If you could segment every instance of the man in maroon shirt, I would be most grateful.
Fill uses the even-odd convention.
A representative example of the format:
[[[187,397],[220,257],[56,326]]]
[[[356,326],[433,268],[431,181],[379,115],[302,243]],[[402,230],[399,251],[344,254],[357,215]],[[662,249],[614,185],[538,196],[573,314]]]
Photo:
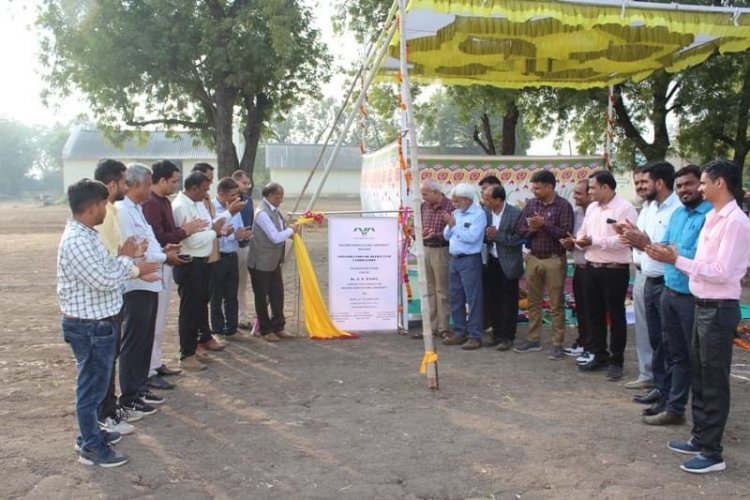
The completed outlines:
[[[421,193],[423,201],[421,208],[423,232],[423,241],[428,290],[427,294],[430,308],[430,322],[433,334],[438,333],[444,338],[450,335],[449,321],[450,313],[449,274],[448,268],[449,262],[448,242],[443,238],[443,230],[446,224],[443,215],[452,213],[455,208],[453,202],[443,194],[442,187],[438,182],[430,180],[422,183],[421,188]],[[412,333],[412,338],[422,338],[422,333]]]
[[[205,228],[207,222],[197,219],[186,223],[180,228],[175,226],[171,204],[168,197],[178,189],[180,174],[179,168],[165,159],[152,165],[152,190],[149,198],[142,206],[144,217],[151,226],[157,239],[162,246],[169,244],[178,244],[184,239],[192,234]],[[163,274],[164,286],[163,291],[159,293],[157,316],[148,381],[149,386],[159,389],[169,389],[175,386],[160,377],[177,374],[181,371],[167,368],[162,361],[162,349],[161,349],[172,285],[172,267],[165,264]]]
[[[574,212],[570,203],[555,192],[556,178],[550,171],[544,170],[535,173],[530,180],[534,198],[527,201],[518,222],[517,233],[530,241],[531,252],[527,259],[525,273],[529,305],[528,339],[513,350],[518,353],[541,351],[542,306],[545,287],[550,295],[553,336],[553,346],[548,357],[554,360],[562,359],[564,353],[562,346],[564,340],[565,326],[564,301],[564,286],[567,268],[566,251],[559,239],[568,237],[573,232],[574,220]]]

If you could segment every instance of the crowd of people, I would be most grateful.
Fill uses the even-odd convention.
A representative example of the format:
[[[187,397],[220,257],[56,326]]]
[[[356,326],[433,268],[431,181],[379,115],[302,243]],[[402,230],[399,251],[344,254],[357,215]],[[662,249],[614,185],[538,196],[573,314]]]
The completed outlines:
[[[60,242],[57,264],[58,291],[64,340],[70,345],[77,363],[76,412],[80,434],[76,444],[79,463],[113,468],[127,462],[129,457],[110,446],[134,431],[134,422],[154,413],[166,399],[152,390],[169,390],[176,386],[168,378],[184,370],[202,372],[213,359],[209,351],[222,351],[229,342],[249,342],[251,335],[243,331],[253,326],[246,308],[248,274],[253,290],[257,331],[265,341],[274,342],[295,337],[285,330],[284,295],[281,269],[286,241],[300,228],[296,225],[286,226],[278,208],[284,198],[284,188],[275,182],[265,186],[256,212],[253,206],[250,177],[240,170],[218,181],[215,199],[208,195],[215,168],[208,163],[198,163],[184,179],[183,189],[178,192],[180,169],[167,160],[148,166],[108,159],[98,162],[93,179],[83,179],[68,187],[68,200],[72,214]],[[173,281],[179,296],[178,328],[180,357],[179,367],[167,367],[163,361],[162,348]]]
[[[677,170],[667,161],[650,162],[635,169],[636,194],[644,200],[639,214],[630,202],[617,193],[617,179],[608,171],[598,171],[576,184],[573,193],[574,206],[556,192],[556,176],[545,170],[536,172],[529,181],[533,195],[522,210],[506,202],[506,191],[495,176],[484,177],[478,187],[465,183],[457,184],[446,197],[445,187],[432,180],[421,184],[423,237],[432,335],[441,336],[445,345],[471,350],[487,347],[523,354],[542,351],[543,309],[547,306],[551,320],[551,347],[547,356],[551,361],[574,355],[580,372],[605,370],[608,381],[622,380],[627,336],[626,301],[632,267],[636,270],[633,290],[638,378],[624,384],[626,388],[646,391],[633,397],[634,402],[646,405],[641,418],[646,425],[682,425],[691,394],[693,425],[689,439],[669,441],[670,450],[694,456],[680,466],[686,472],[703,473],[725,469],[721,442],[730,407],[729,378],[733,341],[740,318],[741,281],[750,265],[750,222],[734,198],[740,187],[740,169],[730,161],[716,159],[700,168],[690,165]],[[565,348],[565,287],[570,253],[574,269],[572,283],[578,332],[573,344]],[[519,279],[524,276],[528,306],[527,338],[515,345],[519,308]],[[483,340],[484,329],[491,328],[491,341]]]
[[[497,177],[487,176],[477,186],[461,183],[447,197],[441,184],[428,180],[421,185],[424,254],[432,333],[449,345],[472,351],[486,346],[525,355],[542,350],[543,312],[548,307],[551,323],[550,361],[574,355],[580,372],[604,370],[609,381],[622,380],[627,333],[625,301],[633,265],[635,269],[634,300],[638,376],[624,387],[646,391],[632,399],[647,406],[641,419],[648,425],[682,425],[691,393],[693,424],[690,439],[669,441],[670,450],[695,456],[680,466],[686,471],[700,473],[723,470],[722,437],[729,412],[729,375],[734,334],[740,319],[741,280],[750,262],[750,222],[734,200],[741,179],[736,164],[718,159],[702,167],[688,166],[677,171],[666,161],[643,164],[634,174],[637,193],[644,201],[640,212],[617,192],[617,182],[609,171],[599,171],[577,183],[573,192],[574,206],[556,192],[557,180],[550,171],[538,171],[529,179],[533,196],[521,209],[507,202],[507,194]],[[169,378],[183,370],[201,372],[228,343],[249,341],[250,318],[246,310],[248,274],[253,291],[258,333],[269,343],[295,337],[285,330],[282,271],[285,243],[300,227],[286,224],[278,208],[284,199],[283,187],[273,182],[264,187],[257,209],[253,208],[250,179],[242,170],[218,181],[215,199],[208,196],[214,169],[210,164],[197,163],[179,191],[180,169],[168,160],[148,166],[109,159],[98,163],[93,180],[84,178],[67,189],[71,215],[59,245],[57,268],[63,337],[71,347],[77,363],[76,411],[80,433],[76,445],[80,463],[115,468],[129,459],[110,445],[135,430],[132,423],[156,412],[165,397],[152,391],[174,388]],[[168,368],[163,361],[162,348],[173,281],[179,296],[179,367]],[[573,261],[573,290],[578,327],[577,339],[566,348],[565,286],[570,253]],[[525,339],[516,343],[521,277],[525,278],[529,321]],[[483,340],[485,329],[491,329],[491,340]]]

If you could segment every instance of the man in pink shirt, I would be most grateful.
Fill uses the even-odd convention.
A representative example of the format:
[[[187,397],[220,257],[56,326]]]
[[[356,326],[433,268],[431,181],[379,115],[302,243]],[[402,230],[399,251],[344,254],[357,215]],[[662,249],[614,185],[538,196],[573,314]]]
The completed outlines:
[[[654,259],[672,264],[689,277],[689,289],[695,297],[695,321],[691,349],[691,375],[693,424],[691,439],[670,441],[668,447],[676,452],[697,455],[681,465],[681,469],[693,473],[704,473],[723,470],[727,467],[722,457],[721,440],[728,416],[730,405],[729,377],[734,336],[740,320],[739,300],[741,292],[741,282],[750,261],[750,222],[738,205],[734,195],[740,185],[740,169],[728,160],[715,160],[703,166],[701,176],[701,189],[706,200],[712,203],[714,208],[706,216],[704,225],[699,236],[695,256],[692,260],[680,255],[674,247],[655,244],[646,247],[647,254]]]
[[[615,223],[636,222],[637,212],[631,203],[616,194],[616,181],[609,171],[600,171],[590,175],[589,190],[592,202],[586,212],[583,223],[577,234],[575,244],[584,250],[587,269],[584,296],[587,303],[586,309],[592,343],[591,350],[593,357],[578,366],[581,371],[590,371],[608,367],[607,379],[614,381],[622,379],[627,328],[624,303],[629,281],[629,267],[631,260],[631,249],[620,240],[614,228]],[[609,329],[609,347],[607,341],[607,314],[611,321]]]

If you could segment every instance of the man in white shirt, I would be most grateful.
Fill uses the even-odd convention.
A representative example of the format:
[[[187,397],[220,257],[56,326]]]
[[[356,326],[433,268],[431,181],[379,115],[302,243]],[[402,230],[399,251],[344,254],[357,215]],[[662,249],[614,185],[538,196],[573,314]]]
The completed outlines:
[[[145,415],[155,413],[156,409],[151,405],[164,403],[164,399],[148,390],[147,381],[153,344],[159,292],[163,290],[162,273],[162,265],[169,259],[157,240],[151,227],[145,219],[141,206],[150,196],[152,181],[150,168],[140,164],[133,164],[128,167],[126,176],[128,188],[125,198],[117,203],[119,224],[123,239],[134,237],[141,241],[146,241],[148,246],[144,258],[148,262],[160,263],[157,281],[131,280],[125,284],[123,315],[123,330],[119,365],[120,397],[120,405],[129,410],[139,411]],[[170,251],[170,258],[176,259],[178,246]]]
[[[173,268],[173,277],[178,286],[178,293],[180,300],[178,326],[180,341],[180,364],[184,370],[198,371],[205,369],[205,364],[212,360],[207,354],[197,353],[199,329],[207,321],[209,298],[209,281],[208,258],[212,253],[217,236],[221,234],[225,222],[225,218],[220,218],[215,223],[189,236],[182,241],[181,254],[187,256],[189,263]],[[193,172],[184,180],[184,191],[180,192],[172,203],[174,223],[179,227],[187,222],[201,217],[202,210],[198,207],[203,204],[210,185],[209,179],[202,172]]]
[[[653,406],[644,410],[646,416],[655,415],[663,411],[670,391],[671,381],[671,356],[667,344],[663,340],[663,321],[661,311],[661,297],[664,287],[664,264],[651,258],[646,254],[641,254],[641,269],[645,277],[644,292],[644,302],[650,342],[652,350],[652,372],[655,387],[645,394],[633,397],[636,402]],[[647,177],[647,199],[649,203],[641,219],[643,227],[636,227],[630,223],[626,223],[621,237],[623,241],[635,249],[642,250],[652,242],[661,242],[666,232],[673,212],[682,205],[673,190],[675,169],[669,162],[663,161],[649,162],[640,169]]]

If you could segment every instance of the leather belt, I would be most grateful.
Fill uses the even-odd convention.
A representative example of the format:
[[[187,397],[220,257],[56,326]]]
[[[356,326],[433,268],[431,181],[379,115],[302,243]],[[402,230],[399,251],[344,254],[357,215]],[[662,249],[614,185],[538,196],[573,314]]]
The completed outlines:
[[[679,292],[675,290],[668,287],[664,287],[666,288],[664,289],[666,293],[672,296],[681,297],[691,297],[692,295],[693,294]]]
[[[659,276],[657,277],[646,277],[646,281],[650,283],[659,285],[660,284],[664,284],[664,278],[663,276]]]
[[[423,245],[426,247],[433,248],[446,247],[450,246],[448,242],[432,243],[423,242]]]
[[[120,321],[120,315],[113,315],[105,318],[97,319],[90,319],[74,317],[69,315],[63,314],[63,317],[70,320],[82,322],[86,322],[97,321],[115,323]]]
[[[231,256],[236,254],[236,252],[220,252],[220,255],[226,257],[231,257]]]
[[[695,304],[701,307],[718,308],[724,306],[735,306],[739,304],[739,301],[735,299],[703,299],[695,298]]]
[[[451,257],[455,259],[461,259],[467,257],[479,256],[481,254],[479,253],[475,253],[473,254],[459,254],[453,255],[452,253]]]
[[[538,259],[543,260],[545,260],[553,257],[557,257],[559,255],[552,253],[536,253],[532,252],[531,255]]]
[[[586,264],[575,264],[575,268],[580,269],[584,269],[586,268]]]
[[[629,264],[617,263],[607,263],[587,262],[587,266],[594,268],[598,268],[619,269],[625,269],[629,268]]]

